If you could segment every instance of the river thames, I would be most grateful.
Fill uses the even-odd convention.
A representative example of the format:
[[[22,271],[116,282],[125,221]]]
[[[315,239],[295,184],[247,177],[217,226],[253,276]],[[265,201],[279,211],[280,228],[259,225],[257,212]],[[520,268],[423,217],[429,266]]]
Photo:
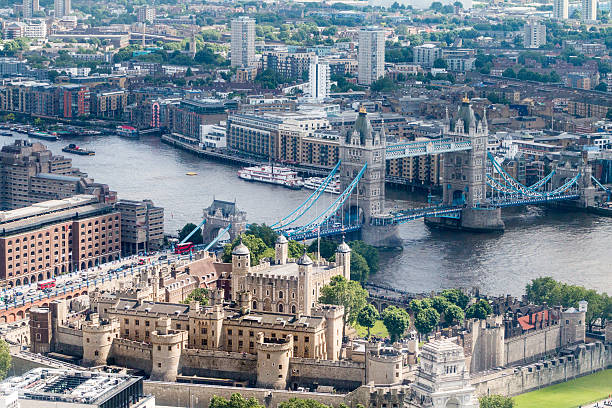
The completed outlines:
[[[488,294],[522,294],[526,283],[537,276],[551,276],[556,279],[612,293],[612,219],[576,212],[567,213],[535,207],[513,209],[503,213],[506,229],[503,234],[478,234],[436,231],[426,228],[421,220],[400,225],[400,233],[404,249],[381,253],[381,270],[370,278],[372,282],[414,292],[428,291],[451,287],[476,287]],[[99,136],[52,142],[40,141],[58,155],[63,154],[72,158],[74,165],[99,182],[106,183],[124,199],[152,199],[155,204],[165,208],[165,232],[174,233],[187,222],[199,223],[203,209],[209,206],[214,198],[236,202],[239,208],[247,212],[249,222],[273,223],[299,205],[311,192],[307,190],[298,191],[262,184],[245,182],[237,178],[237,168],[206,160],[163,144],[158,137],[145,137],[138,140],[125,139],[114,136]],[[389,191],[387,207],[405,207],[424,204],[425,196]],[[97,152],[93,157],[64,154],[60,149],[70,143],[76,143]],[[0,136],[2,145],[13,143],[14,138]],[[198,173],[189,177],[188,172]]]

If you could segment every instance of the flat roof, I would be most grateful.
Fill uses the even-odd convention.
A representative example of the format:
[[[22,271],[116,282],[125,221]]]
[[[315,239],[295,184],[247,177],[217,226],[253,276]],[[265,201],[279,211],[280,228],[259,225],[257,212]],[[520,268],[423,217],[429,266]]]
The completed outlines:
[[[68,369],[56,369],[36,368],[20,376],[11,377],[0,383],[0,392],[6,395],[16,391],[20,399],[61,402],[77,404],[98,405],[116,395],[132,385],[142,381],[142,377],[136,377],[131,375]]]

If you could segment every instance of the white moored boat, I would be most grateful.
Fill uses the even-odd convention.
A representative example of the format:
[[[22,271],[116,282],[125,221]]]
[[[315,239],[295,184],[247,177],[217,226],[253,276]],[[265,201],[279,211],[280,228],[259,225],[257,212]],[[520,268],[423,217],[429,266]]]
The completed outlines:
[[[296,171],[285,167],[277,167],[270,165],[265,165],[261,166],[247,167],[238,171],[238,176],[242,179],[249,181],[256,181],[266,183],[279,185],[293,189],[301,189],[304,184],[303,179],[299,177]]]
[[[304,188],[315,190],[324,182],[325,178],[315,177],[311,177],[304,180]],[[340,182],[339,177],[334,177],[327,185],[325,188],[325,192],[335,194],[340,194]]]

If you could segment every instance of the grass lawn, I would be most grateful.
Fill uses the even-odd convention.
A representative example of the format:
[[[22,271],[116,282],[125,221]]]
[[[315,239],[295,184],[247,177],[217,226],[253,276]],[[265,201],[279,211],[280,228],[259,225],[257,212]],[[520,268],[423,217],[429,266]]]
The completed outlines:
[[[389,337],[389,334],[382,321],[383,320],[377,320],[374,326],[371,330],[371,335],[379,337]],[[358,333],[359,337],[367,337],[367,328],[361,326],[356,322],[354,327]]]
[[[517,408],[571,408],[597,401],[607,398],[612,392],[612,368],[583,377],[563,383],[550,386],[545,388],[520,395],[514,398]]]

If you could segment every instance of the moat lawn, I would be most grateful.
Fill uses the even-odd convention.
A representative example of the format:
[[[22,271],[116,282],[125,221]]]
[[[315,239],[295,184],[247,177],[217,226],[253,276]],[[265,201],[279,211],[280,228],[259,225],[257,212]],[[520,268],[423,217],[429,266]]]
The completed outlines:
[[[371,330],[371,335],[378,337],[389,337],[388,331],[381,320],[377,320],[374,326]],[[367,328],[363,327],[356,323],[355,323],[354,327],[360,337],[364,337],[367,336]]]
[[[545,388],[520,395],[514,398],[516,404],[516,408],[571,408],[576,407],[601,400],[607,398],[612,392],[612,368],[583,377],[563,383],[550,386]]]

